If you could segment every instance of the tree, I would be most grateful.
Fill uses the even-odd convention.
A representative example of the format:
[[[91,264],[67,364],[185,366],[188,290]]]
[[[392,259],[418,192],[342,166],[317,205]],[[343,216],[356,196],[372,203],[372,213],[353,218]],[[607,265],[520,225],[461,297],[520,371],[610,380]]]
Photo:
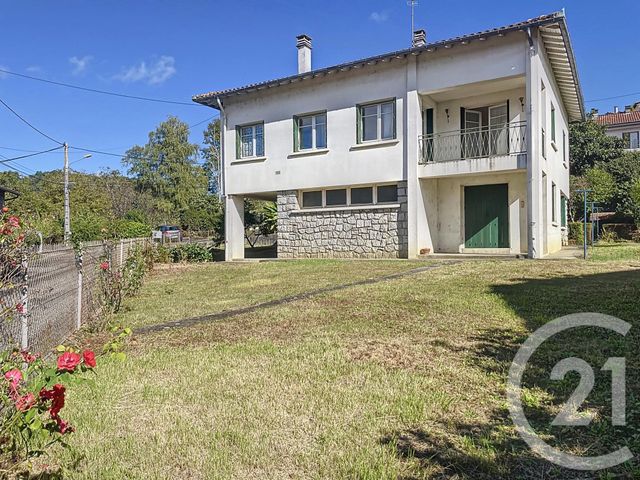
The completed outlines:
[[[579,176],[584,174],[587,169],[595,166],[599,163],[605,163],[622,155],[623,151],[623,142],[620,138],[607,135],[605,127],[590,119],[584,122],[576,123],[570,125],[570,160],[572,168],[572,173]]]
[[[208,124],[207,129],[203,132],[204,138],[203,142],[206,146],[201,150],[204,162],[203,167],[206,172],[208,179],[209,189],[210,193],[219,194],[221,191],[220,179],[221,181],[220,168],[220,119],[216,119]]]
[[[181,220],[198,198],[207,191],[207,177],[204,169],[199,163],[199,146],[189,142],[189,126],[175,117],[171,116],[154,130],[150,132],[147,144],[143,146],[135,146],[127,151],[123,162],[128,168],[128,173],[135,178],[138,192],[151,194],[157,201],[156,207],[167,216],[169,221]]]
[[[628,216],[633,216],[635,219],[640,220],[640,205],[634,200],[632,195],[633,187],[640,178],[640,153],[636,152],[626,152],[620,156],[610,161],[603,165],[607,172],[613,176],[615,187],[614,192],[611,200],[611,204],[615,211]]]

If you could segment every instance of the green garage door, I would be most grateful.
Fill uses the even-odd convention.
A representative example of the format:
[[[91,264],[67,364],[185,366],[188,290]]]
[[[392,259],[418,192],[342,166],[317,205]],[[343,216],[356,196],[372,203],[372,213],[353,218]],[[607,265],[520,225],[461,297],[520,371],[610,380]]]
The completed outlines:
[[[465,186],[464,196],[465,222],[465,248],[509,248],[508,203],[508,184],[498,184],[496,185]]]

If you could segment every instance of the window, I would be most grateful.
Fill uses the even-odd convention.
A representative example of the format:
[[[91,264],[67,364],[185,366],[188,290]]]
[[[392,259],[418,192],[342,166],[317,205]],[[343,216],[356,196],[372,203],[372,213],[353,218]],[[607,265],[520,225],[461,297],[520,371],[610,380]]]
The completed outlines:
[[[541,124],[541,151],[543,158],[547,159],[546,150],[546,130],[547,126],[546,124],[547,118],[547,114],[546,89],[544,83],[541,86],[541,118],[540,116]]]
[[[347,205],[347,189],[335,189],[333,190],[326,190],[326,206],[342,206]]]
[[[327,147],[327,118],[326,113],[294,117],[294,151],[299,151],[315,149],[323,149]]]
[[[351,204],[356,205],[369,204],[373,204],[373,187],[360,187],[356,188],[351,188]]]
[[[396,130],[395,125],[395,100],[381,103],[364,105],[357,106],[358,118],[358,143],[394,139]]]
[[[551,141],[555,143],[556,141],[556,110],[553,104],[551,104]]]
[[[551,192],[551,196],[552,222],[555,223],[557,222],[557,191],[556,184],[552,182]]]
[[[322,199],[323,195],[322,196],[322,191],[309,191],[303,192],[302,199],[302,204],[303,208],[316,207],[321,207],[323,203]]]
[[[302,192],[300,200],[302,208],[338,207],[397,203],[398,199],[398,184],[386,185],[377,185],[339,188],[320,190],[306,191]]]
[[[382,186],[377,186],[377,203],[393,203],[397,202],[398,197],[397,193],[397,185],[386,185]]]
[[[237,128],[237,158],[247,158],[260,157],[264,156],[264,125],[262,123],[258,124],[241,126]]]
[[[567,197],[563,194],[561,194],[561,206],[560,204],[561,212],[561,227],[566,227],[567,225]]]
[[[636,131],[637,132],[627,132],[623,133],[622,137],[624,142],[624,149],[636,149],[640,148],[640,132]]]

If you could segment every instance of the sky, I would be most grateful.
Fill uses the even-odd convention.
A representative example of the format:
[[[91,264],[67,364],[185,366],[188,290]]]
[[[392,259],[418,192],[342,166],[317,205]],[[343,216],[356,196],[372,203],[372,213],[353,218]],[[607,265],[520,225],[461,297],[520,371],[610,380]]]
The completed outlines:
[[[216,110],[190,103],[192,95],[295,74],[297,70],[296,34],[306,33],[313,38],[313,69],[409,47],[411,34],[410,13],[406,0],[241,0],[227,1],[199,0],[20,0],[0,0],[0,70],[96,89],[187,103],[188,105],[149,102],[85,92],[0,73],[0,98],[46,135],[70,145],[121,154],[133,145],[146,143],[149,132],[172,114],[193,126],[190,140],[200,144],[207,119],[217,114]],[[640,100],[640,39],[635,26],[640,15],[640,2],[633,0],[598,1],[594,0],[528,0],[440,1],[420,0],[415,11],[415,26],[426,30],[430,42],[513,23],[565,8],[587,108],[608,111]],[[29,128],[0,104],[0,155],[10,158],[55,147],[55,143]],[[70,150],[70,158],[76,171],[96,172],[106,168],[123,169],[118,157],[96,154],[82,161],[83,151]],[[62,168],[62,150],[19,160],[14,165],[26,172]],[[622,98],[599,100],[633,93]]]

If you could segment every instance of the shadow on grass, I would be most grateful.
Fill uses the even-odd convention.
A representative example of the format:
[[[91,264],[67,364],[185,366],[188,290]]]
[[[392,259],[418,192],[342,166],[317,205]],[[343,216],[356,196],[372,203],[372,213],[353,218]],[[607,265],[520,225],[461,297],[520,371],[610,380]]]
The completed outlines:
[[[640,380],[637,369],[638,361],[640,298],[640,270],[587,275],[513,280],[510,284],[493,285],[492,290],[523,320],[529,333],[555,318],[578,312],[598,312],[618,317],[632,324],[633,328],[625,338],[601,329],[576,329],[564,332],[549,340],[533,355],[525,373],[523,402],[526,415],[535,430],[545,437],[549,444],[569,453],[585,456],[603,455],[626,445],[636,454],[640,451],[640,437],[637,430],[640,420],[640,407],[637,402]],[[640,470],[635,460],[603,472],[581,472],[563,469],[535,455],[516,434],[505,404],[495,407],[480,421],[444,423],[429,431],[419,428],[395,431],[381,439],[381,443],[394,446],[399,457],[405,459],[416,459],[423,471],[414,477],[476,479],[569,479],[640,478]],[[551,427],[551,421],[577,386],[581,377],[571,372],[563,381],[550,381],[549,374],[559,360],[573,356],[584,359],[595,369],[596,384],[583,406],[598,415],[589,427]],[[509,367],[519,347],[529,334],[507,329],[490,329],[471,339],[475,345],[468,361],[488,375],[498,375],[506,383]],[[627,365],[627,427],[611,427],[611,373],[600,371],[606,360],[614,356],[625,356]]]

